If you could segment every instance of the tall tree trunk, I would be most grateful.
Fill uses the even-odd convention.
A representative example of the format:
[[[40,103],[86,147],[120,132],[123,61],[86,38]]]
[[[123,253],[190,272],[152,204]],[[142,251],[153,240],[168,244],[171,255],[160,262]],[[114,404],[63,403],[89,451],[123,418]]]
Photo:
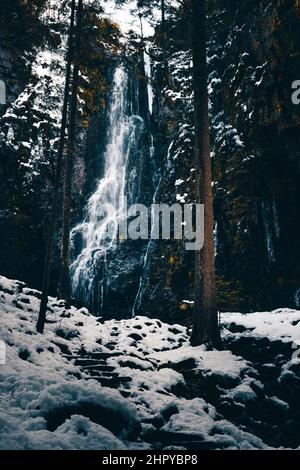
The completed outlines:
[[[163,56],[163,77],[165,81],[167,81],[168,67],[166,53],[166,45],[167,47],[166,41],[167,37],[166,32],[165,9],[165,0],[161,0],[161,22],[160,26],[161,38],[161,45]]]
[[[43,333],[46,316],[51,269],[54,239],[57,219],[58,205],[61,182],[63,153],[64,149],[65,138],[67,122],[67,113],[70,87],[71,67],[73,59],[73,44],[74,30],[75,8],[75,0],[72,0],[68,47],[64,97],[62,115],[58,152],[56,164],[54,189],[51,212],[49,222],[49,228],[45,256],[42,283],[42,294],[38,319],[36,327],[38,332]]]
[[[70,300],[70,222],[71,208],[72,186],[72,182],[73,164],[75,149],[76,121],[77,113],[77,99],[79,72],[78,52],[80,49],[80,41],[82,22],[83,4],[83,0],[79,0],[77,13],[76,36],[76,54],[73,74],[70,109],[68,133],[68,138],[66,159],[63,204],[62,227],[61,256],[59,291],[59,296],[64,299],[65,299],[68,304]]]
[[[211,343],[216,345],[219,341],[219,334],[216,304],[215,283],[215,264],[214,260],[213,211],[212,185],[210,151],[210,135],[208,113],[207,69],[206,48],[205,9],[205,0],[192,0],[192,38],[194,105],[195,154],[196,184],[196,203],[204,205],[204,245],[201,251],[195,251],[195,289],[193,329],[191,339],[192,346],[204,343]]]
[[[161,0],[161,28],[164,33],[165,30],[165,0]]]

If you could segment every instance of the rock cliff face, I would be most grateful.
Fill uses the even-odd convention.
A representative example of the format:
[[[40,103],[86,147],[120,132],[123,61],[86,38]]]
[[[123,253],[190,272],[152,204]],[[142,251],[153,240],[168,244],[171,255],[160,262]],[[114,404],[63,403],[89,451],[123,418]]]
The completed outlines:
[[[299,207],[300,169],[299,150],[300,108],[291,102],[292,82],[300,77],[300,53],[299,40],[300,6],[298,1],[250,2],[237,2],[221,2],[219,15],[215,15],[216,25],[213,32],[213,45],[217,46],[211,62],[212,74],[211,89],[214,154],[215,198],[217,229],[217,263],[221,285],[228,286],[228,281],[233,282],[233,290],[238,289],[242,303],[238,308],[265,308],[269,306],[286,304],[299,306],[299,232]],[[233,308],[229,300],[228,308]]]
[[[210,4],[208,12],[208,45],[210,106],[212,134],[212,161],[214,174],[216,255],[217,268],[218,302],[221,310],[243,310],[272,308],[279,305],[299,306],[300,267],[299,250],[299,211],[300,165],[299,152],[300,108],[291,102],[292,83],[300,77],[300,61],[299,30],[300,18],[299,1],[257,2],[235,1],[219,1]],[[156,126],[155,138],[158,148],[163,149],[165,159],[169,164],[162,184],[164,197],[168,202],[178,200],[192,201],[192,138],[191,79],[188,10],[183,8],[175,21],[171,19],[168,24],[170,42],[165,52],[168,69],[162,93],[159,87],[158,68],[156,65],[156,103],[154,119]],[[152,316],[161,304],[162,315],[184,319],[190,314],[189,304],[182,301],[192,298],[193,259],[182,247],[174,244],[165,247],[164,259],[151,255],[149,263],[148,286],[142,307]],[[158,279],[162,286],[157,291]]]
[[[280,305],[300,307],[299,202],[300,107],[291,103],[292,82],[300,79],[300,1],[214,0],[208,7],[208,35],[209,83],[216,223],[215,232],[219,306],[221,310],[271,309]],[[131,154],[126,188],[130,202],[167,202],[193,202],[193,139],[189,7],[171,10],[166,21],[167,48],[158,29],[151,43],[146,44],[146,56],[150,56],[151,70],[144,68],[137,39],[132,35],[125,45],[119,43],[119,32],[115,25],[102,19],[95,6],[88,10],[81,60],[81,104],[78,134],[73,211],[73,225],[83,220],[86,204],[104,170],[103,158],[108,122],[108,103],[113,73],[117,61],[122,62],[131,77],[129,95],[133,114],[140,114],[144,121],[144,129]],[[32,2],[12,1],[0,23],[0,79],[5,81],[8,90],[7,105],[1,107],[0,131],[1,143],[0,225],[2,235],[0,245],[0,272],[8,276],[19,278],[39,288],[47,223],[62,99],[68,11],[65,5],[51,1]],[[193,298],[193,253],[186,250],[182,241],[127,241],[118,245],[96,269],[94,312],[107,316],[129,317],[134,312],[176,321],[186,321],[192,313],[189,301]],[[154,94],[153,107],[149,109],[149,83]],[[16,24],[19,35],[15,34],[11,24]],[[13,22],[5,21],[9,14]]]

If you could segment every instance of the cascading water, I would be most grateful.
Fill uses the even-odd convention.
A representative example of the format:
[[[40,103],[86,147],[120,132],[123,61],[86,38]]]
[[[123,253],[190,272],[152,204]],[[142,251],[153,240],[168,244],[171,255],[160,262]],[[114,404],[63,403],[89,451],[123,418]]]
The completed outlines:
[[[142,260],[142,271],[140,276],[138,288],[133,304],[131,312],[132,317],[139,313],[141,307],[144,284],[145,279],[144,278],[149,255],[153,243],[152,236],[152,232],[146,248],[145,253]],[[156,162],[154,156],[154,152],[155,152],[153,135],[150,132],[150,158],[153,164],[153,171],[154,169],[152,180],[154,191],[152,199],[152,204],[156,204],[158,195],[160,190],[163,177],[161,169],[157,167]],[[145,70],[147,78],[148,107],[150,114],[152,114],[153,106],[153,92],[151,83],[152,79],[151,72],[151,64],[149,55],[146,53],[144,54],[145,66]],[[152,230],[155,228],[152,226]]]
[[[152,230],[151,232],[151,236],[148,242],[146,250],[143,258],[142,267],[142,273],[140,277],[139,285],[138,289],[133,305],[131,313],[132,317],[134,317],[139,311],[140,306],[141,308],[141,296],[143,287],[144,275],[143,277],[144,271],[146,267],[151,246],[153,241],[152,240]],[[160,174],[159,180],[157,184],[156,189],[153,196],[152,203],[152,204],[156,204],[157,202],[157,195],[160,189],[160,186],[162,181],[162,177]],[[152,227],[153,231],[154,227]]]
[[[71,270],[72,288],[73,296],[83,300],[88,305],[92,306],[95,287],[94,283],[100,260],[105,259],[107,252],[115,246],[118,228],[118,222],[126,210],[126,196],[127,170],[129,156],[136,139],[136,135],[143,125],[142,117],[131,115],[132,109],[128,99],[128,78],[124,68],[118,67],[114,74],[109,113],[109,122],[106,148],[104,154],[104,173],[97,186],[96,190],[89,200],[87,206],[85,220],[73,229],[71,235],[72,241],[79,236],[81,240],[81,251],[72,263]],[[100,287],[100,297],[103,302],[103,281]],[[113,207],[114,210],[107,213],[107,207]]]

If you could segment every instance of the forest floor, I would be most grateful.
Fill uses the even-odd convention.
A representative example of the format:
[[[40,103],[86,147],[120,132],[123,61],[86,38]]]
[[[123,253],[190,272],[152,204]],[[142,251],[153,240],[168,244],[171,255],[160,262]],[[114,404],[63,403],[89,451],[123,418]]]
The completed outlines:
[[[63,301],[52,298],[44,335],[37,334],[35,329],[40,293],[19,282],[0,277],[0,391],[0,449],[241,449],[300,448],[300,352],[300,311],[285,309],[247,314],[225,313],[221,314],[223,345],[223,351],[208,350],[203,346],[192,348],[189,343],[188,331],[184,326],[167,324],[155,319],[140,316],[129,320],[112,320],[103,322],[84,309],[66,308]]]

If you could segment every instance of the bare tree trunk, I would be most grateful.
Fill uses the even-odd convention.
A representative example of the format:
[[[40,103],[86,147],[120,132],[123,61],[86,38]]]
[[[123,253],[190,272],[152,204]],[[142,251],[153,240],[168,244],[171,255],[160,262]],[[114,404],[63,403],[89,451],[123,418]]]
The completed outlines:
[[[70,301],[70,223],[71,208],[72,186],[72,182],[73,164],[75,149],[76,119],[77,115],[77,99],[79,72],[78,53],[80,46],[80,39],[82,22],[83,4],[83,0],[79,0],[77,13],[76,36],[76,54],[73,74],[69,123],[69,127],[65,172],[64,194],[63,201],[62,230],[61,255],[60,277],[59,288],[59,296],[64,299],[65,299],[68,304]]]
[[[166,29],[165,0],[161,0],[161,22],[160,26],[161,34],[161,44],[163,56],[163,70],[164,80],[167,81],[168,69],[168,67],[166,53],[167,40]]]
[[[165,29],[165,0],[161,0],[161,28],[163,32]]]
[[[216,345],[220,342],[216,304],[215,281],[214,242],[213,227],[214,223],[213,216],[213,206],[210,149],[210,135],[208,113],[207,69],[206,48],[205,13],[205,0],[192,0],[192,33],[193,67],[194,111],[195,145],[196,203],[204,205],[204,246],[201,251],[195,251],[195,289],[193,329],[191,339],[192,346],[204,343],[211,343]]]
[[[75,0],[72,0],[71,9],[71,14],[69,34],[69,41],[67,55],[67,61],[64,96],[60,134],[58,153],[56,164],[54,189],[52,205],[49,223],[49,229],[46,248],[44,264],[42,284],[42,294],[38,319],[36,327],[38,332],[43,333],[46,316],[50,278],[52,262],[52,257],[54,240],[57,217],[59,196],[61,183],[62,167],[62,160],[64,148],[67,120],[67,114],[70,86],[71,66],[73,59],[73,43],[74,29],[75,7]]]

